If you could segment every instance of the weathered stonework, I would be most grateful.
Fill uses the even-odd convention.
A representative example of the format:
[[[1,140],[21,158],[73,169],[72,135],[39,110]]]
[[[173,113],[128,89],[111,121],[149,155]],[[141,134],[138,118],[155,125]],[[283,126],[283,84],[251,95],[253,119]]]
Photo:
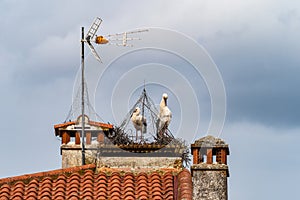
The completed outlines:
[[[99,160],[99,166],[103,166],[113,168],[129,168],[133,169],[144,168],[154,168],[152,169],[161,168],[177,168],[181,167],[181,159],[174,157],[176,158],[160,157],[101,157]]]
[[[66,168],[76,166],[80,166],[81,164],[81,150],[74,150],[70,151],[62,151],[62,168]]]
[[[228,170],[228,166],[223,164],[207,164],[203,163],[201,164],[193,165],[192,168],[193,193],[194,199],[201,200],[227,200],[227,182]]]
[[[82,164],[82,156],[81,145],[78,145],[73,144],[69,145],[62,145],[61,156],[62,154],[62,168],[66,168],[70,167],[81,166]],[[92,150],[86,150],[85,153],[86,160],[86,164],[96,163],[95,162],[96,151]],[[64,151],[63,149],[64,147]]]
[[[86,164],[95,163],[98,167],[121,168],[128,168],[132,169],[147,168],[151,168],[155,169],[162,168],[181,168],[182,164],[182,160],[179,153],[177,156],[170,157],[162,150],[161,154],[141,153],[132,153],[128,152],[116,147],[105,149],[105,151],[101,148],[105,148],[105,146],[100,146],[96,144],[86,145],[85,158],[86,156]],[[79,166],[82,164],[82,156],[81,145],[71,144],[66,144],[61,146],[62,162],[62,168],[66,168],[70,167]]]
[[[214,137],[214,136],[209,135],[205,137],[199,139],[194,142],[193,146],[204,147],[221,147],[221,148],[223,147],[228,148],[228,144],[224,143],[226,142],[222,140],[222,139]]]
[[[227,155],[229,155],[229,149],[228,145],[222,139],[213,137],[208,135],[208,136],[201,138],[197,140],[191,145],[191,149],[193,157],[193,164],[191,168],[193,184],[193,199],[198,200],[228,200],[227,187],[227,179],[229,176],[229,172],[227,164]]]

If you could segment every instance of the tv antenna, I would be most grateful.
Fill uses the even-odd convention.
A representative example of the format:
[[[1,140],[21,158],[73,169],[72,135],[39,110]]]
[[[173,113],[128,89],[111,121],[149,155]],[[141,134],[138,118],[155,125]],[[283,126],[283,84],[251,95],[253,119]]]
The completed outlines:
[[[135,40],[140,40],[140,38],[138,38],[128,37],[128,35],[136,33],[145,32],[149,30],[147,29],[139,30],[108,35],[106,37],[102,36],[97,36],[96,33],[102,22],[102,18],[96,17],[93,23],[88,31],[86,35],[84,35],[84,27],[82,27],[81,32],[82,32],[81,37],[81,90],[81,115],[82,129],[81,133],[82,153],[82,165],[85,165],[85,140],[84,142],[85,134],[85,116],[84,87],[84,81],[85,83],[84,76],[84,44],[86,43],[90,49],[95,58],[101,63],[102,63],[101,59],[94,47],[92,43],[95,43],[99,45],[102,44],[102,45],[107,44],[113,44],[119,46],[133,46],[130,44],[128,44],[128,41]]]

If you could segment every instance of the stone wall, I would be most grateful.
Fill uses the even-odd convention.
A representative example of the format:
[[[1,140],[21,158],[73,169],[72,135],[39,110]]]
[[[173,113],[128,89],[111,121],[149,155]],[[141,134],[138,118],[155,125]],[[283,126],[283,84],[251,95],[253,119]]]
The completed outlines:
[[[150,168],[154,169],[161,168],[180,168],[181,166],[181,159],[179,158],[157,157],[100,157],[98,166],[108,167],[115,168],[129,168],[133,169],[146,168]]]
[[[81,164],[81,160],[77,158],[81,158],[81,151],[79,150],[75,150],[73,151],[62,151],[62,168],[66,168],[74,166],[80,166]]]
[[[110,156],[102,156],[101,152],[97,151],[96,146],[91,145],[87,145],[87,149],[88,148],[96,147],[94,150],[86,150],[85,152],[86,164],[95,163],[99,167],[122,168],[129,168],[133,169],[146,168],[151,168],[155,169],[160,168],[180,168],[182,165],[180,156],[170,157],[161,155],[159,156],[154,156],[148,153],[128,153],[128,156],[119,156],[121,153],[116,151],[124,151],[116,147],[115,153],[110,153]],[[66,168],[70,167],[79,166],[82,164],[82,156],[81,145],[77,145],[73,144],[72,145],[68,144],[68,145],[61,145],[62,163],[62,168]]]
[[[210,164],[201,163],[203,164],[194,165],[192,166],[192,170],[193,192],[193,196],[195,200],[226,200],[228,199],[227,188],[227,177],[229,176],[228,171],[228,167],[227,165],[219,164]]]

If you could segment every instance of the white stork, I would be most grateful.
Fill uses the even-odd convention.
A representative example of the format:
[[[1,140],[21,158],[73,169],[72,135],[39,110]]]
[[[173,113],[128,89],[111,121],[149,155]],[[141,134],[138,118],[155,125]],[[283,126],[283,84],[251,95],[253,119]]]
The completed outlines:
[[[144,118],[144,117],[140,115],[140,108],[138,107],[136,107],[131,117],[131,120],[136,130],[136,139],[138,139],[138,131],[139,131],[142,133],[140,134],[145,133],[147,132],[147,127],[146,118]]]
[[[168,96],[165,92],[162,96],[162,99],[160,103],[160,109],[158,121],[157,123],[158,133],[163,129],[169,128],[168,127],[171,121],[172,117],[172,113],[168,107],[167,106],[167,102]],[[161,132],[160,134],[162,134]]]

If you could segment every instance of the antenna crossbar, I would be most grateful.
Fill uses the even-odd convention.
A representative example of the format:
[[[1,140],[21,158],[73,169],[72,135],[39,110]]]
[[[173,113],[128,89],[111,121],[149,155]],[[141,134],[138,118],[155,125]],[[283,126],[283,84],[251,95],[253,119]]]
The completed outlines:
[[[102,19],[98,17],[96,17],[87,34],[86,37],[87,41],[88,39],[92,39],[95,35],[99,27],[102,22]]]

